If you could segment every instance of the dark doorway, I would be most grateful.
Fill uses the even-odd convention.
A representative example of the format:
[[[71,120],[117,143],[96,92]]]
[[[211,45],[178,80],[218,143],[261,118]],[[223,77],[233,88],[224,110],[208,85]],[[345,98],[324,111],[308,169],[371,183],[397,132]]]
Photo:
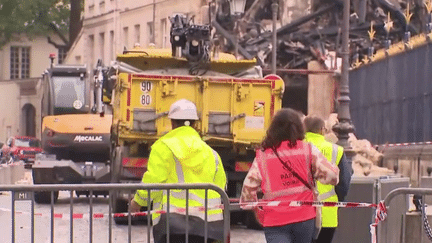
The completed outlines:
[[[31,104],[28,104],[28,103],[24,105],[22,109],[22,116],[23,122],[22,122],[24,130],[22,135],[35,137],[36,135],[36,119],[35,121],[36,115],[36,111],[35,107]]]
[[[291,78],[284,77],[285,85],[285,90],[282,101],[282,108],[291,108],[300,111],[307,116],[308,98],[308,81],[307,76],[301,77],[297,76],[295,77],[289,77]]]

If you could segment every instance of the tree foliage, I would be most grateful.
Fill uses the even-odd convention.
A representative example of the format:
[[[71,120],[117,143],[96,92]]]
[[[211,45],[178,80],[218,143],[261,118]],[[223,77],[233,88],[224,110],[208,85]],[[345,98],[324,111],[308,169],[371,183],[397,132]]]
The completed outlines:
[[[70,0],[1,0],[0,5],[0,48],[9,42],[17,38],[20,34],[24,34],[28,37],[31,38],[37,35],[42,35],[47,36],[50,34],[54,33],[60,36],[66,46],[69,44],[67,38],[65,38],[69,29],[70,5]]]

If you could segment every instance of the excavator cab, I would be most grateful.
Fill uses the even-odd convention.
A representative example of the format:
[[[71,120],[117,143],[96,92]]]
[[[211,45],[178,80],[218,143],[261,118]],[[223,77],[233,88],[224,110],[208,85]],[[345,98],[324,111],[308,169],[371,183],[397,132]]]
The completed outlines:
[[[90,112],[90,101],[89,92],[91,88],[88,80],[89,76],[87,69],[85,65],[80,66],[64,65],[59,66],[54,66],[46,70],[43,76],[43,86],[42,109],[42,119],[47,116],[52,115],[77,114],[85,114]]]
[[[44,154],[37,157],[33,166],[33,176],[34,184],[62,184],[91,182],[95,183],[109,182],[110,173],[107,167],[110,157],[110,133],[112,118],[108,105],[103,103],[103,68],[99,61],[96,70],[91,72],[85,65],[53,65],[44,72],[42,88],[43,92],[42,105],[42,119],[41,138]],[[37,203],[50,203],[50,194],[45,192],[39,192],[34,194]]]

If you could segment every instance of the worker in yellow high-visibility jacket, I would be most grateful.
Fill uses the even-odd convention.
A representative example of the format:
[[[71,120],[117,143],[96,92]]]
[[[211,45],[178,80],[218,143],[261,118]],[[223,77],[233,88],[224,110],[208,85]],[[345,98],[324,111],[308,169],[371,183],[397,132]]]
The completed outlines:
[[[339,182],[336,186],[330,185],[324,185],[317,181],[317,187],[319,194],[318,201],[333,202],[344,201],[348,191],[351,179],[352,171],[351,164],[345,157],[342,147],[331,143],[325,140],[324,136],[326,132],[325,124],[324,120],[317,116],[309,115],[304,118],[304,123],[306,132],[305,136],[305,140],[311,143],[318,148],[321,152],[331,163],[339,167]],[[322,207],[322,226],[317,239],[314,240],[315,243],[331,243],[337,226],[338,226],[338,207]]]
[[[217,152],[204,142],[197,131],[192,127],[198,118],[195,104],[190,101],[183,99],[172,104],[167,117],[171,119],[173,130],[156,141],[151,148],[147,169],[142,179],[142,183],[212,183],[223,189],[226,187],[226,175],[220,157]],[[185,239],[185,228],[188,227],[189,241],[194,242],[200,238],[203,243],[205,212],[189,210],[188,226],[185,213],[169,213],[170,239],[182,243]],[[208,239],[223,241],[223,217],[221,209],[209,209],[207,213],[208,227]],[[152,217],[153,221],[153,232],[155,243],[166,242],[166,225],[167,221],[166,214],[153,213]],[[175,212],[186,207],[186,190],[169,190],[169,196],[170,212]],[[167,190],[162,191],[151,191],[151,196],[154,210],[167,210]],[[131,212],[138,212],[141,206],[147,206],[148,194],[147,190],[138,190],[130,204]],[[189,208],[205,206],[205,190],[189,190]],[[208,190],[208,208],[221,204],[221,197],[216,191]]]

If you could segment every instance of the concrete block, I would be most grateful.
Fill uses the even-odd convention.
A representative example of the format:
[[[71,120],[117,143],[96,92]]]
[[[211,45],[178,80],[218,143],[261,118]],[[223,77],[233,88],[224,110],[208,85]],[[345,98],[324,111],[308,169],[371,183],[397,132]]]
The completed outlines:
[[[19,162],[18,163],[14,163],[10,165],[11,171],[11,184],[15,184],[15,183],[23,178],[25,173],[24,164]]]
[[[11,183],[11,169],[9,165],[3,164],[2,165],[2,179],[3,177],[2,181],[4,185],[10,185]]]
[[[4,185],[5,183],[5,175],[4,177],[5,170],[1,165],[0,167],[0,185]]]

